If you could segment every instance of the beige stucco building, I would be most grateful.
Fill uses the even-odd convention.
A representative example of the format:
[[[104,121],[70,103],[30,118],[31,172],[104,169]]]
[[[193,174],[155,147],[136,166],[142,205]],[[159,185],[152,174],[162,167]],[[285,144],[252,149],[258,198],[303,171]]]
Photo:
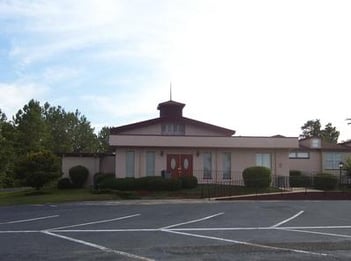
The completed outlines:
[[[299,148],[290,152],[289,157],[289,164],[291,170],[298,170],[308,175],[313,175],[321,172],[334,174],[336,175],[340,175],[340,168],[339,166],[340,162],[345,163],[347,159],[351,157],[351,142],[346,142],[339,144],[329,143],[325,142],[318,137],[312,137],[314,138],[301,139],[299,142]]]
[[[113,153],[96,154],[92,153],[78,154],[63,154],[62,169],[64,176],[68,176],[68,172],[71,167],[78,165],[82,165],[88,168],[90,174],[88,185],[92,185],[94,173],[114,173],[117,178],[130,177],[158,176],[163,175],[168,176],[195,175],[200,183],[212,183],[225,182],[237,184],[242,184],[242,173],[245,168],[252,166],[264,166],[271,169],[273,177],[289,177],[289,170],[298,170],[311,175],[322,172],[332,173],[336,175],[340,175],[339,162],[345,162],[351,155],[351,142],[340,144],[332,144],[323,142],[320,138],[312,138],[299,140],[295,137],[286,137],[278,135],[271,137],[234,136],[236,131],[185,117],[183,115],[184,104],[170,100],[159,104],[157,108],[160,112],[159,117],[110,129],[109,143]],[[288,179],[282,178],[284,185],[288,185]]]
[[[184,117],[183,112],[184,104],[171,100],[157,105],[161,115],[157,118],[110,129],[109,143],[115,154],[115,172],[117,177],[140,177],[168,173],[172,176],[187,175],[195,175],[200,182],[218,182],[236,180],[241,180],[243,171],[246,167],[259,165],[271,168],[273,176],[289,176],[289,152],[299,148],[298,139],[294,137],[275,136],[271,137],[253,137],[233,136],[235,131],[207,123]]]
[[[61,170],[63,174],[63,177],[69,177],[69,169],[75,166],[81,165],[87,168],[89,172],[88,181],[87,179],[86,185],[88,186],[93,184],[93,178],[96,173],[114,173],[115,169],[115,156],[111,153],[61,153],[62,163]]]

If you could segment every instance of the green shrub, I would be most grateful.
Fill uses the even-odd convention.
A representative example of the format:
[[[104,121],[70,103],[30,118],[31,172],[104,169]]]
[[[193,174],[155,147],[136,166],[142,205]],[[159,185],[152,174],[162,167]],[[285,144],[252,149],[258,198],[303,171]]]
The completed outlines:
[[[338,182],[338,178],[334,175],[327,173],[321,173],[314,176],[314,188],[322,190],[332,190],[336,188]]]
[[[162,190],[166,190],[173,191],[177,190],[182,189],[182,183],[181,179],[173,178],[169,178],[171,179],[164,179],[164,189],[160,189]]]
[[[0,173],[0,188],[9,188],[14,187],[15,182],[15,178],[11,175],[7,173]]]
[[[308,176],[302,174],[302,171],[296,170],[290,170],[289,175],[289,183],[291,187],[311,187],[312,185],[312,177]]]
[[[304,188],[313,186],[312,185],[312,177],[307,176],[302,174],[303,173],[299,170],[290,170],[289,175],[289,181],[290,187],[299,187]]]
[[[186,189],[191,189],[197,187],[198,183],[198,181],[196,177],[194,176],[181,176],[180,178],[182,182],[182,187]]]
[[[115,179],[115,174],[113,173],[96,173],[93,178],[93,181],[94,189],[97,189],[99,187],[99,183],[105,179],[112,180],[110,179]]]
[[[250,167],[246,168],[243,172],[243,177],[245,186],[247,187],[256,188],[266,188],[270,186],[272,178],[271,177],[271,170],[268,168],[260,166],[253,166],[255,167]]]
[[[119,190],[123,191],[134,190],[136,189],[136,185],[135,178],[116,178],[109,176],[108,176],[99,181],[98,185],[99,189],[108,189]]]
[[[351,176],[351,157],[348,157],[346,160],[345,164],[344,165],[344,170],[345,170],[347,175]]]
[[[51,181],[55,180],[61,175],[60,170],[60,166],[58,158],[52,152],[43,150],[44,151],[34,152],[28,153],[19,163],[17,169],[18,173],[17,174],[18,177],[23,180],[24,185],[33,187],[38,190]]]
[[[57,187],[59,189],[69,189],[73,188],[73,184],[71,183],[70,179],[66,177],[67,178],[62,178],[58,180]]]
[[[82,188],[87,179],[89,175],[89,170],[85,167],[80,165],[72,167],[69,171],[69,175],[73,185],[76,188]]]
[[[142,177],[137,179],[133,178],[115,178],[111,176],[108,176],[99,181],[98,185],[99,189],[110,189],[122,191],[141,190],[157,191],[172,190],[177,190],[182,188],[182,180],[173,178],[171,179],[165,179],[159,176]]]
[[[312,185],[312,177],[303,175],[299,176],[290,176],[289,178],[289,182],[291,187],[311,187]]]
[[[290,170],[289,172],[289,176],[292,177],[298,176],[302,176],[302,172],[298,170]]]
[[[180,179],[174,178],[167,179],[163,178],[160,176],[150,176],[146,177],[143,177],[136,180],[138,184],[137,188],[141,190],[159,191],[170,190],[177,190],[182,188],[182,182]]]

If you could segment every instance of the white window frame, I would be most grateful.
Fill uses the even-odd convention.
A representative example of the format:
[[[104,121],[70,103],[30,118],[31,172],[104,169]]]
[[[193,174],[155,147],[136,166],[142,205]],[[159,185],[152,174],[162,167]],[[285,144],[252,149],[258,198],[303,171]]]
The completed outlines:
[[[127,151],[126,154],[126,177],[135,177],[135,151]]]
[[[311,148],[315,148],[316,149],[321,148],[321,139],[319,138],[312,138],[311,143]]]
[[[202,158],[203,156],[203,178],[206,179],[212,179],[212,153],[210,152],[204,152]]]
[[[261,166],[266,167],[270,169],[272,168],[272,158],[271,153],[256,153],[256,166]]]
[[[222,155],[222,161],[223,177],[221,178],[226,179],[231,179],[231,153],[229,152],[223,152]]]
[[[289,153],[289,159],[309,159],[310,157],[310,156],[309,152],[303,151],[293,151]]]
[[[156,153],[153,151],[147,151],[145,155],[145,168],[146,176],[154,176],[155,174],[155,161]]]
[[[325,169],[334,170],[339,169],[339,164],[342,159],[342,154],[339,152],[326,152],[325,155]]]
[[[163,123],[161,127],[161,133],[162,135],[173,136],[184,136],[185,134],[185,124],[181,123],[170,122],[166,123]]]

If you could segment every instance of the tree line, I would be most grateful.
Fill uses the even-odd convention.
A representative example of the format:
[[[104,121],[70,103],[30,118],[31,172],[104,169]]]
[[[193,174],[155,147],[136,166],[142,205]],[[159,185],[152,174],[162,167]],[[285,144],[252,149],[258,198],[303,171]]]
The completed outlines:
[[[86,117],[77,110],[73,112],[67,111],[60,106],[53,106],[48,103],[41,105],[39,101],[31,100],[19,110],[10,121],[0,107],[0,188],[2,179],[11,179],[16,177],[17,168],[28,154],[35,152],[48,151],[54,154],[76,152],[104,152],[108,151],[108,136],[109,128],[104,126],[98,134],[94,134],[94,129]]]
[[[308,121],[301,127],[302,133],[300,136],[301,139],[313,137],[317,137],[321,138],[324,142],[337,144],[340,133],[336,128],[337,127],[333,127],[331,123],[327,123],[323,129],[319,119],[314,119],[316,120],[310,120]]]

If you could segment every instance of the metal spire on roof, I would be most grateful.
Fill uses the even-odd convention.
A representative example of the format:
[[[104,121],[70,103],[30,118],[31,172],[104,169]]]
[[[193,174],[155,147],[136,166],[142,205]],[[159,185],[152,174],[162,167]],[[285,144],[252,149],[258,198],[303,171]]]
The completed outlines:
[[[172,101],[172,83],[170,80],[170,101]]]

